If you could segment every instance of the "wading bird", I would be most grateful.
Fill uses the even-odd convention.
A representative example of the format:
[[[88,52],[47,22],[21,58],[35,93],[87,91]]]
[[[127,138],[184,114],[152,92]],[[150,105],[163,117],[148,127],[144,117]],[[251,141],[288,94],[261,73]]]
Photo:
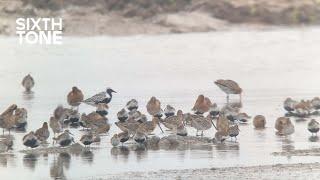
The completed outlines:
[[[215,82],[215,83],[221,90],[227,94],[227,103],[229,103],[229,95],[232,94],[239,94],[240,98],[240,102],[242,102],[242,90],[239,85],[235,81],[231,80],[226,80],[220,79],[216,81]]]

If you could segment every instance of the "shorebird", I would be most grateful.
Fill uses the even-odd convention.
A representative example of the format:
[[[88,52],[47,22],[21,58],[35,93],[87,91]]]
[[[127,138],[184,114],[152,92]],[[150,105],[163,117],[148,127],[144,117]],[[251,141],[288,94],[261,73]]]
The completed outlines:
[[[99,135],[100,134],[105,134],[109,132],[110,128],[110,124],[106,123],[108,124],[102,124],[98,125],[95,129],[92,130],[96,133],[95,134]]]
[[[102,116],[104,116],[108,115],[108,110],[109,108],[107,104],[103,103],[99,103],[97,106],[96,112]]]
[[[150,115],[155,116],[160,118],[162,117],[162,113],[161,104],[159,100],[155,97],[153,96],[148,102],[146,107],[147,109],[147,111]]]
[[[196,118],[198,118],[202,115],[198,115],[189,113],[185,113],[184,115],[183,113],[183,124],[186,125],[191,125],[191,121]]]
[[[175,108],[170,105],[167,105],[165,109],[164,108],[164,113],[166,117],[169,117],[175,115]]]
[[[160,122],[167,128],[171,130],[176,130],[178,126],[179,126],[184,123],[183,122],[184,117],[183,116],[183,112],[180,110],[178,110],[177,113],[177,115],[168,117],[162,120],[160,118]]]
[[[203,131],[210,129],[212,127],[212,123],[211,119],[206,117],[200,116],[197,118],[192,119],[191,123],[191,127],[195,128],[197,130],[196,132],[196,136],[198,136],[198,131],[201,131],[201,136],[203,136]]]
[[[131,99],[131,100],[127,102],[126,107],[129,111],[137,110],[138,108],[138,101],[135,99]]]
[[[302,100],[294,106],[296,116],[301,117],[303,118],[308,116],[312,114],[311,113],[312,106],[310,101],[306,101]]]
[[[289,112],[291,112],[295,110],[295,106],[299,103],[291,98],[287,98],[284,102],[283,105],[284,109]]]
[[[76,107],[78,110],[79,105],[80,105],[84,98],[84,96],[81,90],[74,86],[74,88],[73,86],[71,92],[69,92],[67,96],[67,100],[68,104],[72,107]]]
[[[6,138],[0,141],[0,153],[3,152],[7,152],[8,150],[12,150],[13,142],[12,138],[8,137],[9,138]]]
[[[216,103],[213,103],[209,108],[209,114],[213,117],[217,117],[219,115],[220,111],[220,110]]]
[[[28,147],[33,148],[38,147],[40,144],[38,139],[32,130],[31,132],[24,136],[23,139],[23,144]]]
[[[181,136],[187,136],[188,134],[186,127],[182,124],[178,126],[176,130],[176,135]]]
[[[72,136],[70,136],[74,134],[71,134],[69,130],[66,130],[56,138],[52,138],[61,146],[64,147],[70,145],[73,141],[74,143],[74,140]]]
[[[80,126],[87,128],[96,129],[99,127],[107,124],[108,119],[95,112],[93,112],[86,115],[84,112],[81,116]]]
[[[115,122],[115,125],[121,130],[128,133],[130,135],[134,135],[139,127],[140,123],[136,121],[132,118],[130,118],[125,122]]]
[[[42,126],[42,127],[37,130],[36,129],[35,135],[39,141],[43,142],[47,140],[49,138],[50,134],[48,127],[48,123],[46,122],[44,122]]]
[[[127,112],[124,108],[122,109],[117,113],[117,117],[119,121],[123,122],[127,120],[128,118],[128,113]]]
[[[55,119],[60,120],[58,121],[62,124],[63,123],[65,119],[67,119],[72,110],[71,109],[65,108],[61,105],[58,105],[54,111],[53,114]]]
[[[238,115],[237,113],[236,119],[241,123],[246,123],[250,120],[248,119],[251,119],[251,116],[247,115],[249,114],[243,113],[239,113]]]
[[[49,124],[50,127],[54,133],[54,138],[57,133],[61,133],[63,131],[62,126],[62,125],[59,121],[59,119],[57,119],[54,117],[50,117]]]
[[[279,117],[276,121],[275,125],[275,129],[277,130],[279,135],[288,135],[293,134],[295,130],[293,125],[290,119],[286,117]]]
[[[311,102],[313,108],[317,110],[320,109],[320,98],[318,97],[316,97],[312,99]]]
[[[255,116],[253,120],[253,124],[256,129],[265,128],[266,120],[264,116],[262,115],[258,115],[256,116]]]
[[[157,124],[163,133],[163,129],[162,131],[159,121],[159,118],[157,117],[153,117],[152,121],[147,121],[139,125],[138,129],[136,130],[139,132],[141,132],[148,135],[149,134],[150,134],[154,131],[157,126]]]
[[[224,115],[220,115],[217,121],[217,131],[221,133],[220,134],[224,136],[228,136],[229,134],[229,121]]]
[[[312,136],[315,132],[316,136],[319,131],[320,127],[319,121],[318,123],[315,119],[311,119],[311,120],[308,124],[308,129],[312,134]]]
[[[91,97],[83,101],[85,103],[89,105],[95,106],[100,103],[109,104],[111,102],[112,98],[112,93],[116,93],[117,92],[110,88],[107,88],[106,91],[98,93]]]
[[[227,137],[224,132],[217,131],[215,134],[215,139],[216,141],[221,143],[227,139]]]
[[[28,93],[29,92],[30,92],[33,87],[34,87],[35,83],[33,77],[29,74],[25,76],[22,81],[22,85]]]
[[[235,81],[231,80],[226,80],[220,79],[216,81],[215,82],[215,83],[221,90],[227,94],[227,103],[229,103],[229,95],[232,94],[239,94],[240,98],[240,102],[242,102],[242,90],[239,85]]]
[[[86,146],[84,147],[89,146],[90,148],[90,146],[93,142],[93,134],[90,130],[89,132],[81,137],[80,142]]]
[[[145,114],[141,114],[140,112],[140,117],[139,115],[136,119],[136,121],[140,123],[144,123],[148,121],[147,116]]]
[[[135,142],[139,143],[140,144],[145,142],[147,137],[146,138],[146,134],[140,131],[137,131],[137,132],[134,136],[133,138]]]
[[[236,124],[229,127],[229,135],[232,139],[234,136],[235,140],[237,140],[237,136],[238,136],[240,131],[238,125]]]
[[[0,115],[0,126],[3,130],[3,135],[4,133],[4,129],[8,128],[7,127],[5,120],[7,121],[7,120],[11,118],[12,115],[13,117],[14,112],[17,108],[17,105],[14,104],[10,106]]]
[[[112,146],[116,147],[117,146],[120,144],[120,140],[118,136],[118,134],[114,134],[110,141],[111,141]]]
[[[230,104],[228,104],[222,108],[220,112],[223,116],[224,116],[229,120],[232,122],[236,121],[240,110],[239,108],[230,106]]]
[[[208,98],[203,95],[199,95],[195,103],[193,109],[192,107],[192,112],[193,110],[195,114],[203,114],[209,111],[209,109],[212,105],[212,103],[209,98]]]
[[[122,132],[118,134],[118,135],[119,140],[122,144],[123,147],[123,143],[129,140],[130,137],[128,132]]]
[[[13,117],[15,118],[15,126],[17,129],[21,129],[25,128],[25,127],[27,124],[27,110],[24,108],[17,108],[14,113]]]

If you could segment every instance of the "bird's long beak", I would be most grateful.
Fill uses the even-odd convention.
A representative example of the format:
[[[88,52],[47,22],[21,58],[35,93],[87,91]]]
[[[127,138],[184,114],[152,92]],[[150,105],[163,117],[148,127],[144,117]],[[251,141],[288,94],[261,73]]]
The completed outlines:
[[[116,91],[112,90],[112,92],[117,93]]]
[[[213,120],[210,120],[215,129],[218,130],[214,123],[213,124]]]
[[[75,135],[70,132],[67,132],[71,135],[73,136]]]

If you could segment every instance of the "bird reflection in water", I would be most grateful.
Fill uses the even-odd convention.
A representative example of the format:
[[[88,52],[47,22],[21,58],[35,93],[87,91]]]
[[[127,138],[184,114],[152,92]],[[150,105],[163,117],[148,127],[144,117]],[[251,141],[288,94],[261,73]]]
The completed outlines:
[[[318,142],[319,141],[319,137],[317,136],[311,136],[307,139],[311,142]]]
[[[129,148],[125,146],[122,146],[118,147],[113,147],[110,152],[111,152],[112,157],[115,159],[121,158],[122,160],[127,161],[128,161],[128,159],[130,152]]]
[[[28,109],[32,109],[33,100],[35,96],[34,97],[34,93],[35,92],[31,91],[30,92],[24,91],[22,95],[22,99],[24,100],[24,107],[26,107]]]
[[[217,143],[215,146],[215,147],[217,151],[219,156],[225,158],[223,157],[230,156],[239,156],[240,144],[239,142],[228,142],[224,143]]]
[[[50,176],[54,179],[60,179],[64,180],[67,179],[64,173],[64,168],[69,169],[70,165],[71,158],[70,154],[66,153],[60,153],[57,159],[55,159],[51,165],[50,170]]]
[[[0,166],[5,167],[7,167],[9,162],[11,163],[9,164],[15,164],[14,161],[15,156],[12,154],[0,154]]]
[[[94,153],[92,151],[88,150],[84,150],[80,155],[83,161],[87,163],[92,164],[92,163],[94,159]]]
[[[137,146],[133,147],[133,151],[135,152],[137,159],[137,161],[139,161],[145,158],[146,158],[147,153],[147,149],[145,145],[143,144],[138,144]]]
[[[281,148],[282,146],[282,151],[285,152],[289,152],[295,150],[294,141],[290,140],[288,137],[284,137],[282,140],[282,144]],[[291,153],[288,153],[287,159],[291,159],[291,155],[288,155]]]
[[[39,155],[38,154],[34,154],[30,153],[31,154],[27,154],[23,156],[23,165],[26,167],[31,168],[29,169],[34,170],[38,160]]]

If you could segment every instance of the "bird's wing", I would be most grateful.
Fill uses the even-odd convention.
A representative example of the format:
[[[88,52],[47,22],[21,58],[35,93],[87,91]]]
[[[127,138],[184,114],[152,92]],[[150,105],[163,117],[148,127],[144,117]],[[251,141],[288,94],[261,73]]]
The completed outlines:
[[[83,101],[84,103],[89,104],[95,104],[95,102],[97,102],[102,101],[105,97],[106,99],[106,92],[101,92]]]

